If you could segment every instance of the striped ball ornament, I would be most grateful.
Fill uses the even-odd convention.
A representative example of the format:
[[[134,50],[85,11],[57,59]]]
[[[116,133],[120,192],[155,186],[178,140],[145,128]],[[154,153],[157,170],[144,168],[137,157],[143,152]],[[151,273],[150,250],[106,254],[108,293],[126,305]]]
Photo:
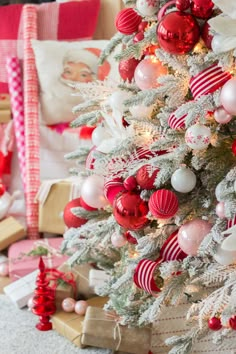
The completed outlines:
[[[160,189],[152,194],[149,200],[149,209],[152,215],[157,218],[164,219],[168,219],[172,217],[177,213],[178,209],[178,199],[176,195],[172,191],[164,189]]]
[[[119,32],[126,35],[130,35],[138,31],[138,27],[142,20],[142,17],[138,15],[138,13],[131,8],[125,8],[118,13],[116,17],[115,22],[116,27]]]
[[[178,116],[177,118],[174,111],[170,116],[168,120],[168,124],[170,128],[175,130],[180,129],[184,129],[185,127],[185,119],[187,115],[187,114],[184,115],[178,118]]]
[[[114,200],[116,197],[120,192],[124,192],[126,190],[123,183],[123,179],[119,177],[116,177],[111,180],[107,180],[104,184],[104,194],[106,198],[110,203],[112,205]]]

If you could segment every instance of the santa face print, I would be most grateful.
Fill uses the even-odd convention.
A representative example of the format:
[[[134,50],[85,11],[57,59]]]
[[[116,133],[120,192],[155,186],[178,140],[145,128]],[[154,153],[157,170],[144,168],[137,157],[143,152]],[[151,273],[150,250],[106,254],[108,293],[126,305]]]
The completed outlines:
[[[89,66],[84,63],[80,62],[77,63],[73,62],[66,62],[64,66],[64,69],[62,74],[61,77],[63,81],[76,82],[88,83],[94,80],[94,74]]]

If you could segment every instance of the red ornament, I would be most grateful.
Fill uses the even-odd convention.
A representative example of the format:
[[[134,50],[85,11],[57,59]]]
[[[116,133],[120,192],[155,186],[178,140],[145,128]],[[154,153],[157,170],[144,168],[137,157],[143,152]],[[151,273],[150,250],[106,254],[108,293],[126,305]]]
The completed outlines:
[[[114,200],[118,194],[125,191],[126,190],[124,186],[122,178],[118,177],[115,178],[111,180],[109,180],[104,183],[104,194],[106,198],[110,203],[111,204],[113,204]]]
[[[87,125],[80,127],[79,136],[80,138],[86,140],[90,140],[92,135],[93,130],[97,127],[95,126],[93,127],[89,126],[85,126]]]
[[[235,157],[236,155],[236,140],[234,140],[232,146],[232,151]]]
[[[208,49],[212,49],[211,45],[213,37],[213,35],[209,33],[210,31],[209,32],[210,28],[210,24],[209,26],[208,22],[205,22],[205,23],[202,28],[201,31],[201,36],[205,44]]]
[[[176,196],[172,191],[164,189],[160,189],[152,194],[149,200],[149,207],[151,214],[157,218],[166,219],[170,218],[174,216],[178,210],[178,200]]]
[[[147,164],[143,166],[137,171],[136,178],[138,184],[142,189],[146,189],[149,190],[155,188],[154,183],[157,175],[159,171],[159,169],[154,169],[156,170],[152,171],[152,167],[149,165]]]
[[[170,127],[170,128],[175,130],[185,128],[185,119],[187,115],[188,114],[185,114],[179,118],[176,117],[175,112],[173,112],[168,119],[168,124]]]
[[[130,124],[126,121],[124,117],[122,117],[122,123],[123,127],[128,127]]]
[[[138,230],[143,228],[148,225],[149,221],[147,218],[148,208],[148,203],[141,199],[139,192],[135,191],[126,191],[117,196],[118,197],[114,200],[113,209],[113,213],[116,220],[119,225],[129,230]]]
[[[137,43],[143,40],[144,38],[144,32],[139,32],[134,36],[133,41],[135,43]]]
[[[131,191],[136,189],[137,187],[137,182],[135,177],[134,176],[131,176],[127,177],[124,181],[124,186],[126,190]]]
[[[236,330],[236,316],[232,316],[234,317],[231,317],[229,321],[229,326],[230,324],[231,329]]]
[[[53,294],[52,289],[50,289],[48,285],[50,283],[46,279],[46,275],[44,262],[40,256],[39,267],[40,272],[36,281],[37,286],[34,292],[33,302],[33,306],[31,310],[34,314],[40,316],[40,320],[36,327],[38,330],[45,331],[52,329],[52,324],[50,321],[50,315],[56,312],[55,298]]]
[[[128,82],[131,82],[134,76],[134,72],[136,68],[140,61],[140,60],[134,58],[130,58],[132,59],[122,60],[119,63],[118,70],[119,68],[119,73],[121,77],[124,81],[128,80]]]
[[[4,196],[4,194],[6,190],[6,186],[5,188],[4,184],[0,183],[0,198],[3,194]]]
[[[138,28],[138,32],[139,30],[140,32],[145,31],[146,27],[147,29],[148,23],[147,21],[143,21],[139,24]]]
[[[131,35],[132,34],[138,30],[138,27],[142,20],[142,17],[138,15],[138,13],[131,8],[125,8],[120,11],[117,15],[115,21],[115,23],[117,30],[123,34],[127,35]]]
[[[159,45],[167,52],[171,54],[181,55],[190,52],[194,47],[198,41],[200,36],[200,30],[199,26],[197,22],[193,16],[187,13],[176,11],[169,13],[162,18],[157,28],[157,36]]]
[[[131,235],[129,231],[127,231],[126,233],[125,231],[124,237],[126,238],[127,242],[132,244],[136,244],[138,243],[136,239],[137,238],[135,238]]]
[[[88,211],[94,211],[99,209],[95,208],[94,208],[85,203],[85,202],[81,196],[80,199],[80,203],[81,207]]]
[[[208,322],[208,327],[212,330],[217,331],[221,329],[222,327],[221,321],[220,318],[216,317],[213,317],[209,319]]]
[[[71,208],[81,207],[81,205],[80,198],[77,198],[66,204],[63,215],[63,218],[65,223],[68,228],[76,228],[81,226],[87,222],[87,220],[80,217],[76,216],[71,212]]]
[[[176,5],[176,7],[179,11],[183,11],[187,10],[190,6],[190,0],[176,0],[175,7]]]
[[[191,12],[195,17],[203,19],[207,19],[211,17],[213,10],[214,5],[212,1],[210,0],[192,0],[191,5]]]

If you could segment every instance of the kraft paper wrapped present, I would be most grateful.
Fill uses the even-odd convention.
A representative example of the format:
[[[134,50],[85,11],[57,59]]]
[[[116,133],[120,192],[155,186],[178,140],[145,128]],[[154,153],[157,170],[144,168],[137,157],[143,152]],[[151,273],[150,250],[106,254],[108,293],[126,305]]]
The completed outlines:
[[[107,281],[111,278],[110,277],[105,271],[95,269],[91,269],[89,273],[89,286],[94,289],[95,287],[99,287],[104,285],[106,281]],[[95,291],[96,293],[96,288]]]
[[[52,317],[53,328],[60,334],[68,339],[72,342],[77,346],[81,348],[84,347],[81,342],[81,338],[83,326],[84,316],[80,316],[73,312],[74,313],[67,313],[63,311],[57,311]],[[108,298],[104,297],[94,297],[96,298],[92,298],[87,301],[90,307],[91,306],[103,307],[108,300]]]
[[[151,327],[135,328],[131,328],[118,324],[115,318],[110,317],[103,309],[97,307],[93,307],[89,306],[87,309],[83,325],[83,333],[81,339],[81,343],[84,345],[97,347],[111,349],[117,351],[123,351],[128,353],[137,354],[147,354],[150,349],[151,345],[152,330]]]
[[[90,271],[94,269],[93,266],[87,263],[78,265],[74,265],[73,267],[71,267],[66,263],[62,265],[57,269],[59,270],[66,273],[72,272],[74,275],[76,283],[77,295],[78,298],[82,298],[87,299],[94,297],[95,293],[94,294],[94,289],[90,287],[89,282],[89,277]]]
[[[0,251],[5,249],[13,243],[22,239],[25,238],[26,234],[26,230],[24,228],[15,218],[11,217],[7,217],[7,218],[1,221],[0,222]]]
[[[74,177],[63,180],[49,180],[43,181],[37,194],[36,199],[39,203],[39,232],[47,232],[57,234],[62,234],[66,231],[65,224],[63,218],[63,212],[66,205],[69,201],[78,197],[79,197],[81,184],[83,179]]]
[[[11,111],[7,109],[1,110],[0,108],[0,121],[1,125],[3,123],[8,123],[11,119]]]
[[[39,273],[39,271],[37,270],[33,272],[24,277],[20,278],[16,281],[12,283],[11,283],[3,288],[4,293],[7,295],[18,308],[22,308],[26,306],[28,302],[29,299],[34,295],[34,291],[36,287],[36,279]]]
[[[0,94],[0,123],[6,123],[10,121],[11,119],[11,110],[10,95],[8,94]]]
[[[63,240],[62,236],[55,238],[51,238],[35,240],[23,240],[16,243],[10,246],[8,250],[9,266],[9,276],[13,281],[28,274],[39,268],[38,267],[39,257],[42,256],[46,268],[57,268],[67,260],[69,256],[62,255],[60,251],[61,244]]]

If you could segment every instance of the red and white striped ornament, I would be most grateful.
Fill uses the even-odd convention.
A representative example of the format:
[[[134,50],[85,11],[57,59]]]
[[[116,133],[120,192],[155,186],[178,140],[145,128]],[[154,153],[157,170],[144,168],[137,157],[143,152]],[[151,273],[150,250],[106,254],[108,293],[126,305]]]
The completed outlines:
[[[228,219],[227,224],[227,229],[231,228],[232,226],[236,225],[236,213],[232,219]]]
[[[168,219],[172,217],[177,213],[178,209],[178,199],[174,192],[164,189],[160,189],[153,193],[150,198],[148,206],[151,213],[154,217],[162,219]]]
[[[122,178],[118,177],[115,178],[111,180],[107,180],[104,184],[104,194],[106,198],[110,203],[111,204],[113,204],[113,202],[118,193],[122,192],[126,190],[124,186]]]
[[[138,15],[136,11],[131,8],[125,8],[118,13],[115,20],[115,24],[118,31],[126,35],[130,35],[138,31],[138,27],[142,20],[142,17]]]
[[[154,277],[155,270],[159,267],[162,262],[178,260],[182,260],[188,256],[183,252],[179,246],[178,241],[178,230],[177,230],[169,236],[163,245],[160,252],[160,257],[155,261],[151,261],[147,259],[141,260],[136,267],[133,279],[136,286],[155,296],[155,292],[159,292],[162,290],[156,286],[153,275]]]
[[[190,89],[194,98],[195,99],[196,99],[204,95],[215,92],[217,90],[223,86],[232,76],[229,72],[224,72],[220,66],[216,63],[205,69],[203,71],[196,75],[191,78],[190,83]]]
[[[185,119],[187,115],[188,114],[185,114],[182,116],[178,118],[176,117],[175,112],[173,112],[168,119],[168,124],[171,129],[176,129],[174,130],[185,128]]]
[[[94,156],[95,152],[97,152],[97,147],[95,146],[93,146],[89,152],[86,159],[85,164],[86,169],[93,170],[94,168],[95,162],[96,160]]]
[[[161,151],[153,151],[148,148],[149,147],[143,146],[145,147],[140,147],[136,149],[132,155],[131,155],[129,160],[128,163],[131,162],[132,164],[132,162],[144,159],[148,159],[148,160],[153,157],[165,154],[166,153],[168,153],[165,150]]]

